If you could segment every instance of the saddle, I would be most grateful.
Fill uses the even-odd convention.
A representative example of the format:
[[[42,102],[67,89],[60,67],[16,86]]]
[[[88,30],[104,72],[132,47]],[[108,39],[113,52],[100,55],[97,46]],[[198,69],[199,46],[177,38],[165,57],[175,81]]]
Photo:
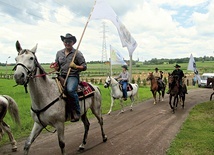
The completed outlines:
[[[64,100],[65,100],[66,104],[66,119],[69,118],[69,114],[71,118],[71,119],[75,117],[74,116],[76,113],[75,109],[76,109],[74,104],[71,104],[73,101],[74,103],[73,98],[69,97],[69,96],[67,92],[65,88],[64,90],[64,83],[65,79],[63,77],[59,76],[58,75],[55,79],[57,84],[59,88],[60,93],[64,94],[62,95]],[[95,90],[89,83],[81,81],[82,82],[79,82],[77,90],[78,98],[79,96],[79,101],[84,100],[87,98],[88,98],[94,95]],[[84,103],[85,105],[85,102]]]
[[[128,83],[127,87],[127,91],[132,91],[133,89],[132,85],[129,83]],[[119,87],[122,92],[122,84],[120,84]]]

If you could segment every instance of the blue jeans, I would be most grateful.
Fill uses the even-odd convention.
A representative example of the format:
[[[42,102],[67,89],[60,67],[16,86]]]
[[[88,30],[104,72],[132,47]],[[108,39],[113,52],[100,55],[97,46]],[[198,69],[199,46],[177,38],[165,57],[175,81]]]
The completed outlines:
[[[68,95],[74,100],[74,102],[76,109],[77,114],[80,115],[80,109],[79,100],[77,92],[77,89],[79,81],[78,77],[74,77],[75,76],[71,77],[68,77],[66,87]]]
[[[122,85],[123,97],[126,98],[127,98],[127,88],[128,82],[126,81],[120,81],[120,82]]]

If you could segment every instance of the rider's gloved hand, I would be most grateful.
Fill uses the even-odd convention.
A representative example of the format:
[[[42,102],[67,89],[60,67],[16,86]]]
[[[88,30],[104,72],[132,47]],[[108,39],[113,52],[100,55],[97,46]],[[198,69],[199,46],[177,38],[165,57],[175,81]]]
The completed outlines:
[[[77,67],[77,65],[73,62],[71,62],[69,66],[71,68],[72,68],[76,69]]]

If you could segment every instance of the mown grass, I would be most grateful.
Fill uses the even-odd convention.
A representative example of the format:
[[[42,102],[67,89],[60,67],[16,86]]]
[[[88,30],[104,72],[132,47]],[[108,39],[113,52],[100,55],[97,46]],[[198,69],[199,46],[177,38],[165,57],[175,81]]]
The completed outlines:
[[[29,136],[31,130],[33,125],[33,121],[30,114],[31,102],[31,100],[29,94],[26,94],[25,91],[24,87],[22,86],[13,87],[15,84],[14,80],[2,79],[0,79],[0,93],[1,95],[6,94],[14,98],[18,105],[20,115],[21,125],[22,126],[17,126],[13,121],[8,112],[7,115],[6,114],[4,121],[11,126],[11,129],[16,139],[22,138],[28,136]],[[101,91],[102,95],[102,113],[105,114],[107,113],[110,107],[110,89],[104,88],[104,86],[102,85],[98,85]],[[146,100],[152,97],[152,95],[150,91],[149,92],[150,87],[144,87],[139,89],[139,96],[136,101],[135,104],[144,100]],[[4,144],[9,142],[8,138],[9,137],[5,134],[0,144],[0,146]],[[118,110],[122,107],[120,107],[119,100],[116,100],[114,105],[113,110]],[[89,109],[88,116],[89,118],[94,117],[94,114],[93,116],[91,112]],[[123,104],[126,106],[130,105],[130,100],[128,100]]]
[[[192,110],[189,115],[186,121],[185,121],[176,137],[171,144],[171,145],[168,151],[167,150],[167,155],[213,155],[214,153],[214,101],[209,101],[211,102],[207,102],[196,105]]]

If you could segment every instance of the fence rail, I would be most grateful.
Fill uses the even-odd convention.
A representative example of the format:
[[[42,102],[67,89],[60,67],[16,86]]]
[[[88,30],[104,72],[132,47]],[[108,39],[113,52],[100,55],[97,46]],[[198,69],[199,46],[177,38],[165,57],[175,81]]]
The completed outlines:
[[[104,84],[105,82],[106,76],[102,76],[96,77],[98,76],[93,77],[91,76],[87,76],[87,77],[83,75],[83,76],[79,77],[81,78],[81,81],[89,82],[93,84]],[[135,76],[135,79],[133,76],[131,83],[136,83],[140,86],[150,86],[150,81],[146,81],[146,76]],[[195,86],[195,82],[193,81],[192,77],[187,77],[185,80],[186,85],[189,86]],[[0,79],[13,79],[13,74],[6,74],[0,73]],[[166,84],[168,82],[166,77],[165,76],[163,80]],[[54,74],[49,75],[52,77],[57,76]]]

